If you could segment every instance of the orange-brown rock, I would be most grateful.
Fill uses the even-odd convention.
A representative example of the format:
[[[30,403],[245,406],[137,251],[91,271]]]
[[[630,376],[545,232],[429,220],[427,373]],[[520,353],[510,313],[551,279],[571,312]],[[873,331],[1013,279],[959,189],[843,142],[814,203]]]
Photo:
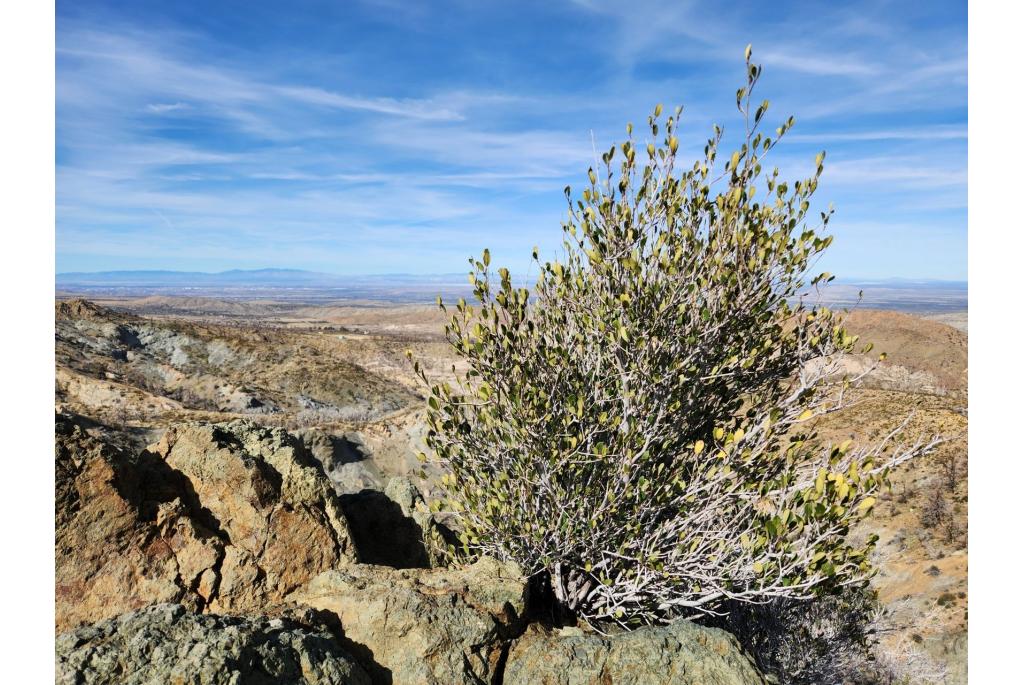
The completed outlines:
[[[220,569],[221,587],[211,604],[212,611],[244,610],[283,596],[322,571],[335,568],[356,559],[351,537],[339,500],[319,463],[291,436],[281,429],[268,429],[244,420],[221,425],[188,425],[171,428],[151,451],[190,481],[198,501],[230,543],[231,554],[226,555]]]
[[[78,422],[59,415],[56,422],[56,622],[58,630],[65,630],[151,604],[174,601],[197,611],[250,610],[271,604],[321,572],[352,562],[356,556],[337,495],[316,461],[289,434],[241,421],[215,426],[188,425],[169,430],[160,443],[137,455],[90,436]]]

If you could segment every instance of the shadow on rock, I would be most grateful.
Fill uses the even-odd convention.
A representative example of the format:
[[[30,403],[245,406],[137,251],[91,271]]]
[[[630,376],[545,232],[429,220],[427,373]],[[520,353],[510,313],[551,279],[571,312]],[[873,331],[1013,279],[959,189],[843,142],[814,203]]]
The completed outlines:
[[[349,523],[354,543],[361,560],[365,563],[387,566],[400,569],[430,567],[429,555],[425,545],[423,530],[415,520],[404,513],[401,506],[379,490],[365,489],[357,493],[340,496],[342,508]]]

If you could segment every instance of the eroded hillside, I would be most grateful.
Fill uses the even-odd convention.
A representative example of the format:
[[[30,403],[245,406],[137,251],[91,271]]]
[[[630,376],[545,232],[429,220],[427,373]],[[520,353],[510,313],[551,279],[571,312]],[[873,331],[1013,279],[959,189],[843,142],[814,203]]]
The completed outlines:
[[[175,320],[155,320],[106,309],[80,299],[56,305],[57,398],[76,412],[122,424],[130,421],[164,423],[197,413],[273,417],[279,421],[289,420],[297,424],[376,420],[412,406],[417,396],[399,382],[381,375],[353,360],[337,335],[286,330],[262,326],[231,326]]]

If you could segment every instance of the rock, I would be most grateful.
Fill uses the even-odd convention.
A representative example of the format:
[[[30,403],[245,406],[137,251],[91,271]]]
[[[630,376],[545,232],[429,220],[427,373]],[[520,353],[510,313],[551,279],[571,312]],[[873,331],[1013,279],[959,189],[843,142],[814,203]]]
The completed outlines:
[[[191,481],[197,500],[230,542],[231,553],[225,555],[220,571],[221,580],[218,595],[209,603],[212,611],[245,609],[276,601],[322,571],[357,560],[356,553],[340,502],[322,468],[295,438],[279,428],[269,429],[248,421],[240,420],[220,425],[188,425],[170,428],[152,451]]]
[[[55,425],[55,487],[56,627],[62,631],[156,603],[177,602],[197,611],[246,611],[274,603],[321,572],[356,560],[356,555],[338,498],[319,465],[288,434],[241,421],[217,426],[191,425],[169,429],[158,446],[137,454],[89,435],[79,421],[58,415]]]
[[[642,628],[631,632],[607,636],[594,633],[556,632],[533,625],[512,646],[505,665],[504,685],[650,685],[763,685],[765,681],[750,658],[745,655],[734,637],[722,630],[704,627],[681,619],[667,626]]]
[[[409,478],[397,476],[390,479],[385,490],[385,495],[399,506],[404,516],[412,520],[418,531],[419,538],[427,558],[427,562],[424,566],[429,567],[445,565],[448,555],[447,546],[460,544],[454,532],[435,518],[419,490]]]
[[[384,493],[401,508],[403,515],[411,518],[421,512],[417,509],[417,505],[424,501],[419,491],[409,479],[404,477],[395,477],[389,480]]]
[[[320,462],[339,495],[354,494],[366,489],[381,490],[383,486],[383,480],[379,469],[370,456],[366,448],[355,436],[331,434],[318,429],[309,428],[300,430],[295,433],[314,457]]]
[[[430,568],[430,558],[424,543],[423,530],[414,519],[405,515],[401,507],[384,493],[369,488],[355,494],[342,495],[341,499],[346,518],[349,522],[353,538],[361,560],[365,563],[381,565],[399,569],[420,568]]]
[[[396,568],[429,568],[434,565],[431,552],[441,541],[433,518],[418,490],[406,477],[391,478],[383,493],[373,489],[365,489],[358,493],[342,495],[341,500],[361,561]]]
[[[520,633],[525,623],[525,582],[517,567],[486,558],[462,569],[401,570],[361,564],[322,573],[286,599],[335,614],[344,628],[345,646],[369,672],[375,683],[439,685],[492,682],[500,671],[502,656],[510,640]]]
[[[159,604],[60,635],[56,638],[56,681],[59,685],[193,683],[207,685],[250,684],[369,685],[370,678],[352,659],[325,627],[285,618],[268,619],[192,614],[186,607],[175,604]]]
[[[68,417],[58,416],[55,426],[56,509],[55,514],[56,624],[59,631],[153,603],[179,601],[198,611],[206,603],[199,586],[210,591],[210,583],[201,583],[202,572],[217,567],[224,544],[214,533],[183,512],[181,501],[168,495],[161,503],[146,492],[152,466],[136,456],[88,435],[81,426]],[[169,468],[156,475],[171,491]]]
[[[110,310],[100,306],[88,300],[78,298],[74,298],[69,300],[55,302],[55,319],[64,319],[107,320],[118,317],[118,314]]]

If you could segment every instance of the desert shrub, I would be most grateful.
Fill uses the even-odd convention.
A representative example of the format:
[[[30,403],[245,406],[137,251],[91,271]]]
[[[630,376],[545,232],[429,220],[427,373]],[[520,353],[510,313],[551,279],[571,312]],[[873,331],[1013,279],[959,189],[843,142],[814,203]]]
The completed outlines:
[[[832,594],[809,600],[778,599],[762,604],[736,603],[729,607],[725,617],[713,620],[715,624],[733,633],[747,651],[752,655],[763,673],[772,675],[780,685],[818,685],[824,683],[871,682],[873,678],[876,641],[875,627],[882,610],[873,590],[849,587]]]
[[[922,526],[926,528],[941,528],[946,521],[951,517],[951,510],[941,487],[936,485],[929,493],[920,513],[920,521]]]
[[[937,685],[947,682],[948,668],[916,644],[919,640],[901,637],[888,644],[880,645],[874,650],[872,663],[866,670],[866,682],[879,685]]]
[[[951,513],[941,525],[941,532],[944,542],[951,545],[959,543],[965,532],[964,527],[955,515]]]
[[[417,362],[416,368],[429,391],[427,445],[444,470],[445,498],[434,505],[458,516],[462,552],[513,560],[544,586],[564,613],[592,623],[611,621],[630,626],[722,611],[727,604],[813,597],[820,589],[862,583],[870,572],[868,557],[875,538],[858,545],[846,537],[851,525],[871,509],[890,466],[916,450],[892,450],[896,432],[873,445],[816,447],[813,420],[842,406],[843,393],[855,380],[841,376],[839,358],[856,346],[837,314],[804,298],[810,287],[831,279],[810,269],[832,240],[823,234],[832,210],[811,217],[810,202],[823,169],[824,153],[818,155],[813,176],[790,184],[763,170],[763,161],[794,123],[790,117],[769,137],[759,131],[769,104],[752,105],[751,94],[761,73],[747,53],[747,85],[736,94],[745,132],[742,145],[719,165],[722,129],[716,126],[701,158],[687,166],[679,158],[679,108],[663,121],[660,105],[648,119],[651,143],[628,141],[607,150],[575,203],[570,188],[561,260],[542,262],[534,249],[538,277],[532,291],[515,285],[508,269],[491,270],[489,251],[471,261],[475,303],[460,300],[449,314],[445,338],[469,369],[454,382],[431,382]]]
[[[941,470],[941,474],[944,485],[950,494],[955,494],[958,486],[963,476],[961,465],[961,455],[953,449],[940,451],[936,456],[938,464]]]

